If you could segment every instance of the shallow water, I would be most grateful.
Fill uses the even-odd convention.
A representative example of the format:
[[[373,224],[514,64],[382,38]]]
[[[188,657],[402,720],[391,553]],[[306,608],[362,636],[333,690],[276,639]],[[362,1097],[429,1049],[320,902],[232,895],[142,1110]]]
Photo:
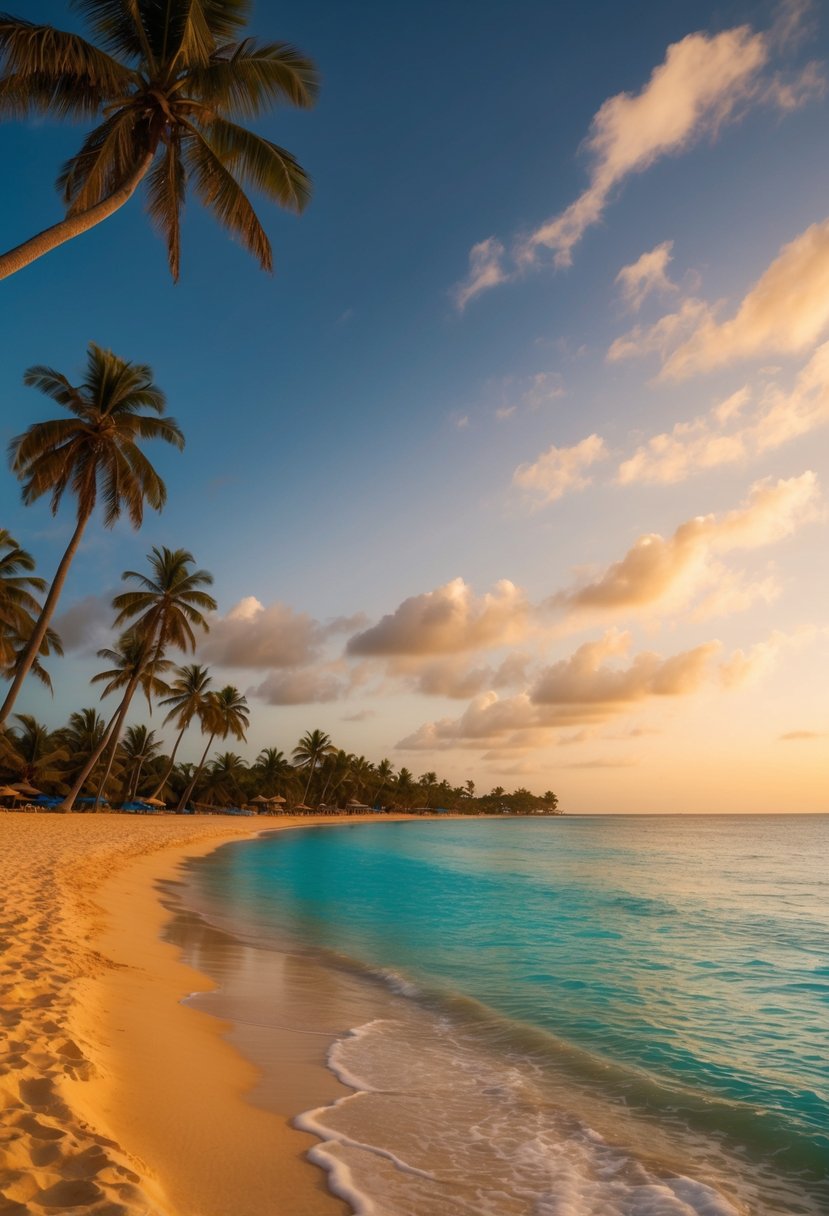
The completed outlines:
[[[385,1216],[479,1213],[495,1216],[642,1216],[829,1215],[829,901],[827,817],[665,817],[385,823],[293,832],[225,848],[190,867],[188,897],[199,910],[266,950],[297,954],[361,987],[370,1016],[335,1038],[327,1064],[355,1093],[303,1115],[299,1123],[322,1137],[316,1157],[330,1172],[332,1186],[358,1210]]]

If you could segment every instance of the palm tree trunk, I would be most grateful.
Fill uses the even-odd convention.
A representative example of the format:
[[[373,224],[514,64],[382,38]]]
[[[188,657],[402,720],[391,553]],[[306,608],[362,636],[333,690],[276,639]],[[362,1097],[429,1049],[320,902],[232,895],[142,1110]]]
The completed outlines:
[[[128,791],[128,801],[133,801],[136,797],[142,771],[144,766],[145,757],[142,756],[139,761]]]
[[[181,729],[174,746],[169,762],[168,766],[159,784],[150,796],[157,799],[160,795],[160,792],[166,784],[174,767],[176,754],[181,741],[189,723]]]
[[[177,810],[182,811],[185,807],[191,796],[205,764],[209,750],[213,743],[215,736],[215,731],[210,737],[198,767],[188,787],[178,805]]]
[[[112,748],[104,777],[95,800],[94,809],[97,809],[101,789],[109,775],[113,758],[120,738],[124,720],[134,693],[142,676],[139,669],[131,679],[125,691],[124,697],[105,735],[90,757],[62,805],[63,810],[71,811],[83,785],[107,747],[112,742]]]
[[[315,762],[312,760],[310,768],[309,776],[303,796],[303,804],[307,806],[307,800],[308,794],[315,770]]]
[[[79,214],[68,217],[0,256],[0,279],[10,276],[65,242],[89,230],[121,208],[131,197],[151,166],[155,151],[147,153],[130,178],[125,183],[106,198]]]
[[[90,509],[79,517],[71,539],[58,567],[39,616],[28,642],[16,666],[14,677],[0,711],[0,727],[7,720],[13,708],[21,687],[39,652],[62,591],[69,569],[80,544],[84,530],[91,514]]]

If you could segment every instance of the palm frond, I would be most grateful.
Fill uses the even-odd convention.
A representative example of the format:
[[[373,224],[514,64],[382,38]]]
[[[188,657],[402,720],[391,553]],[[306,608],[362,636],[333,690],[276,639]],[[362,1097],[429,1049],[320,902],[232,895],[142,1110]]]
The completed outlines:
[[[56,182],[56,187],[69,207],[70,216],[84,211],[112,193],[130,177],[147,149],[141,144],[136,114],[128,109],[120,109],[89,133],[78,152],[63,164]]]
[[[216,215],[220,223],[236,235],[245,248],[256,258],[263,269],[270,271],[273,265],[271,245],[251,204],[238,182],[224,166],[203,135],[192,127],[193,136],[184,144],[187,168],[193,178],[197,194],[205,206]]]
[[[304,169],[289,152],[259,135],[225,119],[217,118],[205,128],[205,134],[212,148],[223,164],[242,180],[282,206],[299,213],[307,205],[311,195],[311,182]]]
[[[163,154],[147,178],[147,209],[154,227],[166,241],[168,250],[168,261],[173,281],[178,282],[180,269],[180,223],[186,188],[186,175],[182,161],[179,134],[175,131],[168,141]]]
[[[246,117],[254,117],[280,103],[287,103],[299,108],[311,108],[319,93],[319,74],[312,60],[287,43],[260,43],[250,37],[238,43],[226,45],[219,49],[206,67],[194,67],[179,84],[179,91],[219,111]]]
[[[8,82],[4,101],[17,113],[50,111],[62,117],[87,116],[97,113],[103,104],[127,92],[134,80],[134,72],[111,56],[76,34],[37,24],[0,12],[0,75]]]
[[[70,7],[84,15],[96,36],[107,49],[128,59],[140,59],[146,56],[149,48],[142,10],[156,7],[155,3],[147,4],[146,0],[70,0]]]

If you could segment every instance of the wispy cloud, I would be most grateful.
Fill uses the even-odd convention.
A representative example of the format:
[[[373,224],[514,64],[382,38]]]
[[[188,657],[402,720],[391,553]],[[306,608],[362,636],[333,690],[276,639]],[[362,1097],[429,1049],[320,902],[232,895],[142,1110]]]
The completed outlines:
[[[667,272],[667,268],[672,259],[673,241],[665,241],[643,254],[633,263],[623,267],[616,276],[615,282],[619,287],[626,305],[637,312],[647,296],[654,292],[662,294],[678,291],[678,285],[671,280]]]
[[[789,21],[769,32],[757,32],[746,24],[712,35],[702,31],[690,34],[668,47],[664,58],[638,93],[620,93],[608,98],[595,114],[584,147],[590,161],[588,186],[570,205],[528,234],[508,255],[503,242],[492,236],[474,246],[470,254],[470,268],[466,279],[452,290],[458,309],[483,292],[509,280],[550,252],[557,267],[570,266],[574,250],[586,231],[601,220],[614,195],[631,175],[644,172],[661,158],[685,151],[706,136],[717,134],[725,124],[740,117],[752,104],[771,104],[785,112],[797,108],[823,88],[823,79],[814,63],[789,78],[769,71],[772,56],[794,42],[792,33],[802,21],[803,13],[788,5]]]
[[[810,349],[829,327],[829,220],[814,224],[781,248],[776,257],[744,297],[733,316],[720,322],[716,318],[722,307],[692,297],[683,301],[680,308],[647,327],[637,327],[613,342],[607,354],[611,362],[658,352],[663,358],[660,380],[677,380],[761,355],[794,354]]]
[[[586,488],[592,481],[592,476],[586,471],[597,463],[606,460],[610,454],[603,439],[598,434],[592,434],[576,444],[562,448],[552,445],[533,462],[520,465],[513,474],[513,483],[534,496],[539,507],[554,502],[566,494]]]
[[[686,422],[677,423],[672,430],[651,437],[619,465],[617,476],[620,484],[670,484],[680,482],[704,470],[754,459],[796,438],[829,424],[829,343],[823,343],[798,374],[793,386],[788,391],[772,381],[754,401],[750,387],[744,386],[706,414]]]

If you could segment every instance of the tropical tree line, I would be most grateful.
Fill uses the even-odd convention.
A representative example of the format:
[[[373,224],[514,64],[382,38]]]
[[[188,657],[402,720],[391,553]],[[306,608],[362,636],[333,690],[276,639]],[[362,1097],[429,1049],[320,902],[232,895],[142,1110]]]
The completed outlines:
[[[216,739],[245,740],[249,714],[245,699],[235,688],[212,689],[209,671],[197,663],[175,667],[159,705],[168,709],[162,722],[177,728],[173,748],[167,752],[157,730],[142,723],[128,726],[108,759],[102,747],[107,736],[107,720],[94,706],[72,713],[66,724],[53,732],[29,714],[15,715],[15,725],[0,737],[0,781],[17,783],[60,796],[78,788],[86,795],[82,806],[92,808],[103,795],[114,806],[148,797],[182,809],[188,805],[218,807],[256,805],[278,798],[271,806],[280,809],[362,806],[374,809],[431,811],[443,809],[466,814],[499,813],[557,813],[557,798],[551,790],[539,797],[524,788],[509,792],[499,786],[477,797],[473,780],[456,787],[430,771],[416,778],[406,766],[396,771],[388,758],[375,763],[337,748],[326,733],[316,728],[303,735],[289,756],[275,746],[263,748],[251,764],[235,752],[218,750],[208,759],[208,753]],[[199,763],[177,761],[178,744],[188,730],[197,730],[206,741]],[[94,679],[110,686],[112,673],[107,670]]]

